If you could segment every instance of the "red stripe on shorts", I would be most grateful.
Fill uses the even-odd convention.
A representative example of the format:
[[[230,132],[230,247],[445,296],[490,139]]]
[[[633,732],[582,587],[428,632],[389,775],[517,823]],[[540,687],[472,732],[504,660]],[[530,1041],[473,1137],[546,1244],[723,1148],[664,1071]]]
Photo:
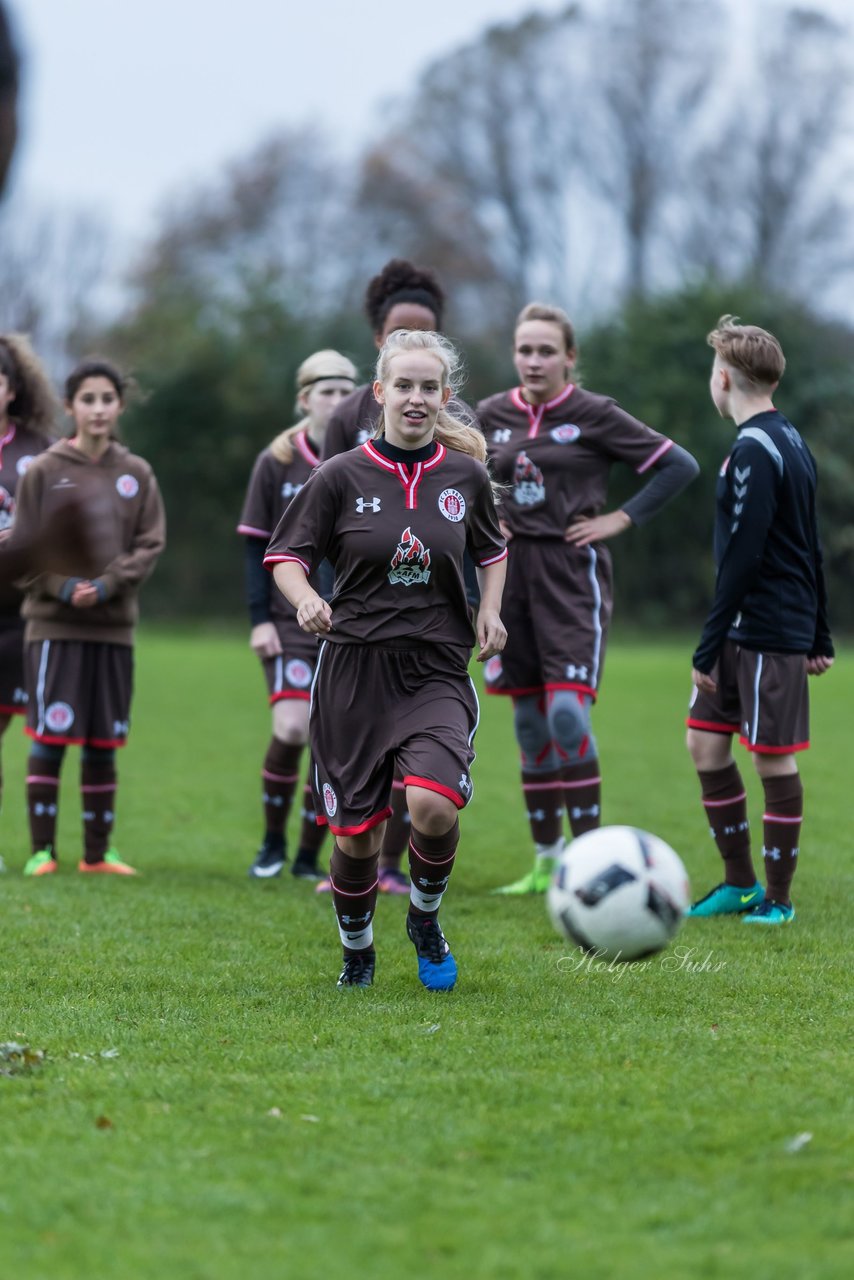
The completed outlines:
[[[406,775],[403,780],[405,785],[417,786],[440,794],[453,801],[456,806],[461,809],[465,807],[466,801],[461,794],[434,781],[410,775]]]

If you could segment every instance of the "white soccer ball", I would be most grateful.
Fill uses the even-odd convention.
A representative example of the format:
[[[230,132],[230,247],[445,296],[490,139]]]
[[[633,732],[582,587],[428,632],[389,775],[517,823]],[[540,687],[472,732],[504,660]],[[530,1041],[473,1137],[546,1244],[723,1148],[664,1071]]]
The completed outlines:
[[[558,933],[588,952],[610,960],[631,960],[660,951],[678,933],[690,900],[689,879],[681,859],[669,845],[653,834],[628,826],[612,826],[590,831],[573,840],[562,854],[546,897],[549,914]]]

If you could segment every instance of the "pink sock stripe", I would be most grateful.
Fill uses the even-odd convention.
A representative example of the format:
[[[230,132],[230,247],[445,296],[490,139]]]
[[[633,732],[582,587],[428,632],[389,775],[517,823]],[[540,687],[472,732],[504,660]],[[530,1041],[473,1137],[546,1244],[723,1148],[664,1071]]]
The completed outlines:
[[[763,813],[763,821],[767,822],[785,824],[800,824],[803,819],[803,815],[793,816],[788,816],[776,815],[768,813]]]
[[[333,889],[336,893],[352,898],[355,898],[363,896],[378,888],[378,877],[370,887],[357,892],[350,892],[340,889],[336,884],[334,878],[330,875],[330,882]]]
[[[394,780],[392,786],[392,791],[405,791],[406,789],[404,784],[402,781],[398,781]]]
[[[601,783],[601,776],[591,777],[591,778],[574,781],[566,781],[561,784],[565,789],[573,789]]]
[[[702,802],[705,807],[720,807],[746,800],[746,791],[734,796],[719,800],[713,800],[703,799]]]
[[[565,786],[576,785],[582,784],[566,784],[560,780],[555,782],[539,783],[522,783],[522,791],[549,790],[556,789],[563,790]]]
[[[449,857],[442,859],[435,859],[425,854],[416,848],[414,844],[410,840],[410,848],[413,853],[423,861],[433,866],[441,866],[453,861],[456,856],[456,849]]]
[[[101,793],[112,792],[117,789],[117,782],[110,784],[88,785],[81,785],[80,792],[87,793]]]
[[[298,781],[298,774],[290,775],[279,775],[262,769],[262,777],[267,780],[277,782],[288,784],[294,783]]]
[[[59,778],[55,776],[26,775],[26,784],[38,784],[59,786]]]

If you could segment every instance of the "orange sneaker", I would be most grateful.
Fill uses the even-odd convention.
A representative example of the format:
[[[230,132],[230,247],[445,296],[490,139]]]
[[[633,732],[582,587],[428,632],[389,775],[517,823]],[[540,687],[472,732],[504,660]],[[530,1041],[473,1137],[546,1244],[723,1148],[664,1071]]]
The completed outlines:
[[[28,858],[23,870],[24,876],[40,876],[55,873],[58,868],[58,864],[51,851],[47,850],[42,850],[34,853]]]
[[[89,874],[110,874],[128,876],[139,875],[138,871],[121,860],[118,854],[113,848],[106,852],[102,861],[91,863],[81,860],[77,867],[79,872]]]

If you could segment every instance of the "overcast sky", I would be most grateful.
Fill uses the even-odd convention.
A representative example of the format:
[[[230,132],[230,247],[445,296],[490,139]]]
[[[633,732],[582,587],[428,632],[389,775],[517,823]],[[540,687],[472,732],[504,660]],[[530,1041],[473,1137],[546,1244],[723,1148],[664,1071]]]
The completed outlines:
[[[318,120],[347,146],[366,138],[385,101],[405,91],[432,58],[476,36],[489,23],[517,19],[534,8],[556,12],[566,0],[337,0],[6,0],[26,59],[22,135],[13,178],[13,192],[45,202],[100,208],[106,220],[122,231],[140,234],[162,200],[189,180],[211,177],[222,160],[245,153],[269,131]]]
[[[222,161],[243,154],[276,128],[318,121],[347,148],[367,139],[390,99],[405,92],[432,59],[471,39],[491,23],[517,20],[533,9],[555,13],[567,0],[298,0],[6,0],[24,53],[23,133],[13,174],[12,196],[42,205],[93,209],[128,243],[150,231],[157,208],[188,182],[211,179]],[[845,14],[853,0],[813,0],[813,7]],[[728,0],[742,10],[756,0]],[[602,0],[585,0],[592,9]]]

